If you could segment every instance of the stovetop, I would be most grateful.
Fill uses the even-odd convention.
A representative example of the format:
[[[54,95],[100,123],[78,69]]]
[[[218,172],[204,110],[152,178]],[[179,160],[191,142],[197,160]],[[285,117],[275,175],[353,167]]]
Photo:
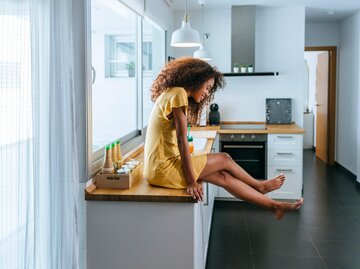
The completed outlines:
[[[222,124],[221,127],[221,129],[228,130],[266,130],[266,124]]]

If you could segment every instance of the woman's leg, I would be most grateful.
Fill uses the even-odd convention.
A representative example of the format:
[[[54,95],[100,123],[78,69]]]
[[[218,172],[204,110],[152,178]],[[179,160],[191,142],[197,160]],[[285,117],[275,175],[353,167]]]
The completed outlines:
[[[226,171],[217,171],[203,178],[200,177],[201,180],[209,182],[216,185],[224,188],[236,197],[249,202],[262,206],[271,210],[277,219],[281,219],[287,211],[291,211],[296,210],[301,207],[303,203],[303,199],[301,198],[294,203],[281,202],[273,200],[244,183],[235,178],[229,173]]]
[[[225,153],[211,153],[207,155],[207,162],[204,168],[199,177],[200,178],[204,178],[208,175],[212,174],[218,171],[222,171],[224,170],[230,173],[234,178],[238,179],[262,193],[266,193],[277,189],[281,187],[286,177],[282,174],[272,179],[264,181],[256,180],[251,176],[242,168],[236,163],[232,159],[229,154]]]

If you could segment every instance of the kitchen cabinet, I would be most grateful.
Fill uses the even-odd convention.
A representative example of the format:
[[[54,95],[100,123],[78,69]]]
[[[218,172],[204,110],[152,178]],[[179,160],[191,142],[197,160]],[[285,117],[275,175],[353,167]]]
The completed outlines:
[[[203,244],[203,231],[202,203],[142,202],[110,201],[87,201],[86,213],[87,233],[87,269],[110,268],[120,268],[135,269],[142,268],[153,269],[164,268],[181,269],[186,268],[205,269],[205,262]]]
[[[280,199],[297,199],[302,196],[303,182],[302,167],[303,169],[303,134],[281,133],[269,133],[267,136],[267,170],[266,175],[268,179],[274,178],[281,173],[285,174],[286,178],[283,186],[279,189],[267,194],[269,198]],[[219,186],[218,191],[218,197],[221,199],[238,199]]]
[[[267,194],[269,197],[279,199],[296,199],[302,196],[303,182],[302,168],[303,164],[303,134],[268,134],[268,154],[267,158],[268,162],[267,178],[272,178],[281,173],[285,174],[286,178],[283,186],[279,189]]]

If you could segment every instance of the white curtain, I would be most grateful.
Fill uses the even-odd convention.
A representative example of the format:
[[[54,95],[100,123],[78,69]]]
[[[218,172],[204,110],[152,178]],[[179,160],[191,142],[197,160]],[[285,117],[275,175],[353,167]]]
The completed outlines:
[[[71,13],[71,0],[0,0],[0,7],[0,268],[78,268],[77,200],[79,179],[76,147],[75,125],[72,28]]]

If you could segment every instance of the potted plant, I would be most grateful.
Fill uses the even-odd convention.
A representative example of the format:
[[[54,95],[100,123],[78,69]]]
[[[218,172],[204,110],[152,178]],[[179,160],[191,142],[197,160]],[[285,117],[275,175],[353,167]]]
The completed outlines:
[[[134,61],[132,61],[128,63],[127,62],[126,66],[125,66],[128,71],[128,76],[130,77],[134,77],[135,75],[135,65]]]
[[[247,70],[249,73],[255,72],[254,71],[253,65],[249,64],[251,65],[248,65]]]
[[[241,73],[245,73],[246,71],[246,66],[243,62],[240,66]]]
[[[238,73],[239,71],[239,66],[241,66],[237,63],[234,63],[233,71],[234,73]]]

